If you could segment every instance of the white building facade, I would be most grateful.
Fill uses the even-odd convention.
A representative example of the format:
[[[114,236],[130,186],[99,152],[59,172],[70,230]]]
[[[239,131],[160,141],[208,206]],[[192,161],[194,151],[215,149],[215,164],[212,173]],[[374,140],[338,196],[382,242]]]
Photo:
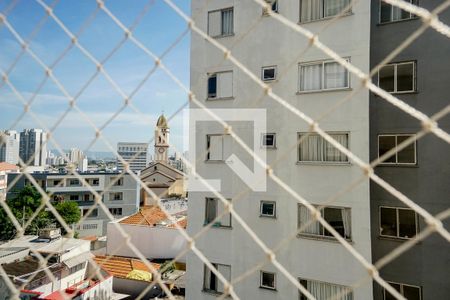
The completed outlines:
[[[148,143],[135,143],[119,142],[117,145],[117,151],[120,156],[128,163],[131,171],[136,172],[140,171],[147,166],[147,159]],[[124,171],[124,167],[122,161],[117,158],[117,167],[118,171]]]
[[[269,178],[266,192],[249,192],[241,195],[248,187],[225,163],[233,153],[251,168],[254,161],[224,130],[220,123],[198,122],[196,129],[196,153],[190,153],[191,162],[195,162],[197,172],[206,179],[221,179],[221,195],[231,201],[236,211],[269,248],[274,248],[289,236],[296,236],[277,253],[277,260],[318,299],[327,299],[327,293],[346,290],[352,285],[367,277],[367,272],[357,260],[323,228],[315,222],[296,235],[299,227],[311,220],[311,216],[294,198]],[[192,15],[196,25],[230,50],[239,61],[271,87],[273,92],[295,107],[313,118],[317,118],[331,107],[361,87],[361,82],[316,48],[304,37],[263,12],[262,8],[254,1],[219,1],[193,0]],[[273,166],[274,173],[297,193],[315,205],[325,204],[335,195],[363,175],[362,171],[346,157],[316,134],[305,135],[311,128],[295,114],[266,95],[260,86],[224,57],[223,52],[193,32],[191,47],[191,88],[198,100],[211,109],[266,108],[267,118],[267,133],[261,136],[261,146],[267,149],[267,163]],[[240,299],[303,299],[297,288],[268,261],[266,255],[236,220],[227,214],[216,222],[215,218],[224,207],[212,193],[189,190],[188,231],[192,237],[207,224],[214,221],[214,225],[196,241],[196,245],[228,280],[233,280],[266,259],[267,264],[232,286]],[[285,0],[271,6],[290,21],[318,34],[321,41],[364,72],[369,70],[370,1],[357,1],[348,12],[330,26],[323,27],[351,1]],[[363,179],[356,187],[335,199],[322,210],[322,215],[366,260],[371,261],[369,180]],[[321,128],[363,160],[369,161],[369,92],[363,88],[348,101],[319,121]],[[223,292],[223,285],[204,265],[191,251],[187,258],[187,300],[212,299]],[[232,128],[248,146],[253,144],[253,128],[245,122],[231,122]],[[341,299],[372,299],[372,282],[368,280]]]
[[[20,134],[15,131],[6,131],[0,132],[0,162],[6,162],[12,164],[18,164],[19,154],[19,148]]]

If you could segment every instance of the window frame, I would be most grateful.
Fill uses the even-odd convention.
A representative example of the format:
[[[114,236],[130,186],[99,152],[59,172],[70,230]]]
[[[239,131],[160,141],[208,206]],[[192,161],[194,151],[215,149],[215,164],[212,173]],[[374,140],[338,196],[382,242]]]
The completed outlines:
[[[262,133],[261,136],[261,147],[264,148],[274,149],[277,148],[276,145],[276,133],[269,132],[267,133]],[[268,135],[273,135],[273,144],[271,145],[264,145],[264,143],[265,137]]]
[[[393,14],[393,5],[386,3],[387,4],[391,6],[391,12],[390,21],[384,22],[381,21],[381,6],[383,2],[382,0],[379,0],[378,11],[378,24],[381,25],[394,23],[418,19],[418,16],[411,13],[409,18],[397,20],[392,20]],[[412,2],[414,1],[417,3],[413,5],[415,5],[419,6],[419,0],[403,0],[406,2],[410,2],[408,3],[413,4]]]
[[[380,163],[380,165],[400,166],[404,165],[408,166],[415,166],[418,164],[417,153],[417,141],[416,139],[413,143],[409,145],[414,145],[414,162],[412,163],[404,163],[398,162],[398,155],[399,151],[397,151],[395,153],[395,162],[387,162],[386,160]],[[387,137],[394,136],[395,138],[395,147],[398,147],[398,136],[409,136],[407,137],[415,136],[415,134],[401,133],[399,134],[378,134],[377,137],[377,151],[378,159],[380,156],[380,137]],[[400,151],[402,151],[405,149],[401,149]]]
[[[393,62],[386,64],[378,70],[377,75],[378,76],[377,81],[377,86],[381,88],[380,85],[380,72],[383,68],[391,66],[394,66],[394,91],[385,91],[391,94],[407,94],[416,93],[417,91],[417,61],[415,60],[408,60],[410,61]],[[404,91],[398,91],[398,85],[397,70],[399,65],[407,65],[409,64],[413,64],[413,80],[412,82],[413,88],[412,90]]]
[[[219,38],[230,37],[235,35],[235,23],[234,6],[229,6],[231,7],[228,7],[217,9],[212,10],[207,12],[207,35],[214,39]],[[211,13],[218,12],[220,11],[221,12],[220,21],[221,34],[219,35],[212,36],[209,32],[210,25],[209,14]],[[223,12],[230,10],[234,13],[232,13],[233,17],[232,24],[232,33],[227,34],[223,34],[223,26],[222,20]]]
[[[324,138],[318,134],[314,132],[297,132],[297,164],[319,165],[350,165],[351,163],[350,159],[346,156],[347,160],[345,161],[323,161],[325,160],[317,161],[310,161],[312,160],[304,161],[300,160],[300,148],[302,143],[298,143],[302,135],[309,135],[307,136],[315,135],[319,135],[324,141]],[[350,146],[351,142],[350,138],[350,132],[348,131],[326,131],[326,133],[333,137],[332,135],[340,135],[345,134],[347,137],[347,149],[350,150]]]
[[[316,19],[305,21],[304,22],[301,18],[302,14],[302,3],[300,3],[304,0],[299,0],[299,19],[298,23],[301,24],[305,24],[315,22],[322,21],[334,18],[336,18],[338,15],[343,14],[339,17],[343,17],[348,16],[353,14],[353,5],[350,5],[350,7],[348,11],[344,13],[342,13],[342,11],[335,15],[329,16],[325,16],[325,6],[324,4],[325,0],[318,0],[322,2],[322,4],[323,10],[321,14],[322,14],[322,17]],[[350,4],[353,2],[350,0]]]
[[[122,201],[124,200],[123,193],[124,192],[119,192],[113,191],[109,193],[109,200],[112,201]],[[115,199],[116,194],[117,195],[120,195],[120,199]]]
[[[354,294],[352,289],[350,286],[346,286],[341,284],[337,284],[320,280],[309,279],[300,277],[297,277],[298,281],[307,291],[307,285],[308,281],[312,281],[318,283],[325,284],[333,286],[336,286],[348,289],[350,290],[351,298],[351,299],[355,299],[354,296]],[[305,297],[299,289],[299,300],[307,299],[306,296]],[[306,282],[306,285],[303,283]]]
[[[419,220],[417,212],[410,208],[402,207],[387,206],[381,205],[378,210],[379,232],[379,236],[383,238],[397,239],[402,240],[410,240],[415,238],[419,232],[420,231],[419,224]],[[400,233],[400,225],[399,214],[399,210],[409,210],[414,212],[415,218],[415,235],[412,237],[401,237],[399,233]],[[396,213],[396,236],[388,235],[384,235],[382,234],[381,219],[381,210],[382,208],[389,209],[395,209]]]
[[[341,235],[341,237],[350,242],[354,241],[353,240],[353,235],[352,224],[353,226],[352,217],[352,208],[347,206],[337,206],[331,205],[327,206],[312,204],[316,208],[320,208],[321,217],[325,219],[325,215],[324,210],[326,208],[337,209],[347,211],[350,217],[350,236],[346,237]],[[321,240],[331,240],[335,241],[338,239],[332,235],[325,235],[326,228],[320,225],[322,230],[321,234],[315,234],[311,233],[299,232],[296,235],[300,237],[313,238]],[[297,206],[297,230],[301,229],[300,228],[300,207],[304,205],[299,203]],[[311,225],[315,223],[313,222]],[[319,221],[314,221],[317,222]]]
[[[122,207],[109,207],[108,209],[111,214],[111,215],[116,216],[123,216],[123,211]],[[113,211],[116,212],[118,210],[120,210],[120,214],[113,213]]]
[[[260,286],[258,287],[265,289],[276,291],[277,289],[277,277],[275,272],[270,272],[262,270],[260,270]],[[268,286],[263,284],[263,275],[266,274],[273,275],[274,279],[273,280],[274,284],[272,288],[272,286]]]
[[[326,92],[347,90],[351,89],[351,75],[349,71],[344,67],[346,73],[347,79],[347,87],[329,88],[325,88],[325,65],[328,63],[337,63],[340,65],[338,62],[332,59],[325,59],[323,60],[319,60],[307,62],[300,62],[298,65],[298,81],[297,92],[298,94]],[[301,72],[301,68],[307,66],[311,66],[313,65],[321,65],[321,88],[313,90],[301,90],[302,82]],[[351,57],[341,57],[349,63],[351,63]]]
[[[229,225],[223,225],[221,221],[219,220],[214,223],[206,221],[210,218],[208,218],[208,209],[207,204],[210,200],[214,200],[217,202],[216,205],[216,214],[213,219],[217,218],[218,214],[219,214],[218,209],[218,201],[222,201],[219,198],[215,197],[205,197],[205,212],[204,217],[205,215],[204,222],[204,226],[207,226],[212,223],[211,227],[218,228],[222,228],[231,229],[233,224],[232,223],[232,217],[231,213],[227,213],[220,218],[225,218],[228,214],[229,221]],[[230,198],[225,199],[231,203],[232,199]]]
[[[229,134],[206,134],[206,156],[205,161],[208,162],[225,162],[225,157],[224,153],[225,147],[225,141],[224,137],[228,135]],[[210,159],[210,137],[213,136],[222,136],[222,159],[218,160],[214,159]]]
[[[234,74],[233,70],[225,70],[221,71],[213,72],[209,72],[205,75],[207,75],[206,94],[207,95],[206,100],[214,101],[215,100],[227,100],[234,99]],[[222,73],[231,73],[231,96],[222,96],[218,97],[219,76],[217,75]],[[210,97],[209,86],[209,80],[212,76],[216,78],[216,92],[214,97]]]
[[[220,282],[220,281],[210,268],[208,268],[204,263],[203,282],[203,286],[202,290],[203,292],[212,293],[217,295],[221,295],[224,293],[222,292],[217,290],[218,288],[218,284],[216,283]],[[206,272],[210,272],[210,281],[211,279],[211,274],[213,274],[215,278],[216,282],[215,284],[216,288],[217,289],[213,290],[209,288],[207,288],[206,283]],[[232,271],[231,265],[210,262],[220,273],[219,268],[219,266],[225,267],[229,267],[230,278],[224,278],[228,281],[232,280],[231,279]]]
[[[400,292],[398,292],[402,295],[404,295],[404,286],[412,287],[414,288],[418,288],[419,290],[419,300],[422,300],[422,288],[423,287],[409,284],[395,282],[389,281],[387,281],[387,283],[392,284],[399,285],[400,287]],[[386,292],[387,292],[385,288],[383,288],[383,300],[387,299],[386,298]]]
[[[277,218],[277,212],[276,205],[276,201],[262,200],[260,202],[260,215],[258,216],[265,218]],[[273,206],[273,213],[272,215],[266,214],[263,213],[263,205],[265,204],[272,204]]]
[[[270,66],[263,66],[261,69],[261,79],[263,82],[267,82],[276,81],[277,79],[277,65],[272,65]],[[265,79],[264,76],[264,71],[268,70],[269,69],[273,69],[274,71],[274,77],[269,79]]]

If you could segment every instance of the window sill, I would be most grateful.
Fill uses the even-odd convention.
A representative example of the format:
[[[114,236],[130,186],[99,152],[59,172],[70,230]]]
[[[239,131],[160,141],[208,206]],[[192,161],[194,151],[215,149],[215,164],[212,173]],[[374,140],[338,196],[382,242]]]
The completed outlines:
[[[265,215],[261,215],[260,213],[259,217],[262,218],[270,219],[274,219],[274,220],[278,218],[275,216]]]
[[[330,20],[334,19],[338,16],[336,15],[332,16],[330,16],[318,19],[307,21],[300,21],[296,24],[300,25],[303,25],[313,23]],[[354,14],[352,11],[351,11],[342,15],[341,18],[350,16]]]
[[[377,26],[381,26],[393,24],[407,22],[415,20],[419,20],[420,18],[416,16],[416,17],[405,19],[392,21],[384,22],[383,23],[379,22],[378,21]]]
[[[218,164],[223,164],[227,163],[223,160],[206,160],[203,162],[207,163]]]
[[[233,33],[231,34],[222,35],[216,36],[211,36],[211,38],[216,39],[220,39],[230,37],[234,37],[235,34]]]
[[[267,79],[265,80],[261,79],[261,81],[267,84],[271,84],[279,82],[278,81],[278,79]]]
[[[296,95],[311,94],[323,93],[334,92],[352,91],[353,89],[350,87],[346,87],[344,88],[326,89],[318,90],[302,91],[298,91],[297,90]]]
[[[312,240],[322,241],[336,243],[340,243],[336,238],[327,236],[322,236],[312,235],[300,233],[298,235],[297,233],[297,238],[300,238]],[[354,241],[350,239],[345,239],[348,243],[353,244],[354,244]]]
[[[259,286],[260,289],[269,290],[275,292],[277,292],[277,290],[278,289],[269,287],[263,286]]]
[[[299,165],[303,165],[320,166],[350,166],[353,165],[349,162],[317,162],[301,161],[297,161],[296,164]]]
[[[415,239],[413,238],[415,237],[411,238],[406,238],[390,236],[383,236],[379,235],[378,238],[380,240],[386,240],[400,242],[405,242],[411,240]],[[421,241],[417,242],[420,243],[420,242]]]
[[[205,293],[206,293],[217,296],[223,295],[223,293],[222,292],[214,291],[215,290],[202,289],[202,292]],[[226,297],[230,297],[228,294]]]
[[[214,97],[213,98],[209,97],[205,99],[208,101],[212,101],[227,100],[233,100],[235,99],[234,96],[230,96],[232,97],[222,97],[218,98]]]
[[[275,146],[262,146],[259,148],[264,149],[271,150],[275,150],[278,148]]]
[[[411,168],[417,168],[419,167],[417,163],[413,164],[413,163],[410,164],[406,163],[402,164],[394,163],[381,163],[376,166],[377,167],[390,167]]]
[[[210,228],[222,229],[226,229],[231,230],[232,228],[232,226],[215,225],[213,224]],[[206,226],[210,223],[204,223],[203,226]]]

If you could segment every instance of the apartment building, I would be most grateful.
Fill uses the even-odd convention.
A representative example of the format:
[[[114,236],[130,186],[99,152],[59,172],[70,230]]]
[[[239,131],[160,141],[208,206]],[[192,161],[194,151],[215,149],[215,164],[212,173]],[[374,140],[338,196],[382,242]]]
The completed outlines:
[[[375,75],[374,80],[379,82],[379,86],[430,117],[448,105],[449,101],[448,84],[450,80],[450,43],[449,39],[432,29],[428,29]],[[376,173],[433,215],[448,209],[450,189],[448,181],[450,174],[450,156],[449,145],[431,133],[386,160],[376,168]],[[408,299],[450,299],[449,272],[450,253],[447,241],[437,234],[433,234],[381,269],[380,274]],[[412,238],[426,227],[425,220],[376,184],[371,183],[372,255],[375,262]],[[422,25],[422,21],[414,16],[377,0],[372,2],[371,13],[371,67],[374,67]],[[371,160],[375,159],[422,129],[420,122],[371,93],[370,102],[370,117]],[[374,288],[374,300],[395,299],[375,283]],[[443,1],[411,1],[431,11],[440,5]],[[450,133],[450,118],[446,116],[439,121],[439,127]],[[450,11],[447,9],[439,15],[439,19],[446,24],[450,24]],[[443,221],[446,229],[450,228],[449,219]]]
[[[117,145],[117,150],[118,154],[122,157],[122,159],[129,163],[130,170],[134,172],[138,172],[144,169],[147,165],[147,157],[148,143],[133,143],[119,142]],[[125,169],[121,160],[117,159],[117,169],[122,172]]]
[[[39,167],[43,168],[46,164],[47,146],[46,142],[47,140],[47,134],[41,129],[26,129],[20,132],[19,155],[20,159],[28,166],[32,167]]]
[[[89,188],[93,189],[102,196],[102,201],[116,219],[133,214],[137,211],[139,202],[139,195],[138,184],[128,173],[119,178],[120,173],[82,173],[83,178],[89,186],[83,184],[79,179],[72,175],[66,174],[48,174],[47,179],[47,192],[52,193],[52,197],[54,201],[77,201],[83,217],[86,216],[86,220],[75,229],[80,232],[80,236],[94,235],[101,236],[106,234],[107,224],[110,220],[106,213],[99,207],[95,208],[89,215],[89,210],[95,202],[95,196]]]
[[[88,214],[90,208],[95,202],[95,197],[91,189],[102,195],[102,201],[116,219],[136,213],[139,205],[139,194],[138,183],[128,174],[123,174],[119,179],[120,173],[79,173],[89,186],[83,184],[78,178],[73,175],[64,173],[33,173],[31,174],[36,181],[46,192],[51,194],[52,201],[76,201],[85,220],[78,225],[75,229],[81,237],[92,235],[98,236],[102,236],[106,235],[107,224],[110,220],[106,213],[101,208],[97,207]],[[28,178],[24,176],[14,179],[21,174],[8,174],[8,182],[15,185],[9,187],[8,198],[14,198],[17,192],[26,185],[31,184]]]
[[[0,132],[0,162],[4,162],[12,164],[18,164],[19,152],[19,146],[20,134],[15,131],[11,130],[12,131],[4,131]]]
[[[366,260],[371,261],[369,181],[366,177],[356,187],[329,203],[330,198],[362,177],[362,171],[345,156],[315,133],[307,135],[310,127],[290,110],[268,97],[260,87],[240,69],[224,58],[224,54],[203,38],[193,32],[191,47],[191,88],[199,100],[209,109],[265,109],[267,114],[267,129],[261,136],[260,146],[266,150],[268,164],[273,165],[274,173],[297,193],[316,205],[325,205],[322,211],[324,217]],[[190,152],[191,159],[200,175],[207,179],[220,179],[222,196],[230,200],[236,211],[269,248],[274,248],[288,236],[297,236],[277,252],[277,259],[300,283],[318,299],[324,299],[339,292],[348,292],[342,299],[371,299],[373,295],[372,282],[366,281],[350,292],[348,287],[367,276],[367,270],[316,221],[306,227],[312,216],[294,198],[272,180],[268,180],[266,192],[248,191],[248,187],[230,168],[230,155],[234,154],[251,169],[254,161],[216,122],[197,122],[195,132],[196,152]],[[362,82],[309,43],[303,36],[272,18],[254,1],[219,1],[193,0],[192,15],[196,25],[225,47],[232,48],[232,54],[253,73],[271,87],[273,92],[311,117],[316,118],[361,87]],[[320,40],[364,72],[369,72],[370,20],[370,1],[358,1],[347,11],[342,11],[350,1],[286,0],[272,3],[272,9],[292,21],[315,33],[320,33]],[[214,222],[213,226],[195,242],[197,246],[226,279],[233,280],[253,268],[267,257],[260,248],[233,217],[226,215],[217,221],[217,217],[225,207],[212,193],[189,190],[189,234],[194,235],[210,222]],[[369,161],[369,91],[363,89],[352,95],[351,99],[320,120],[320,126],[339,142],[365,161]],[[269,262],[233,285],[235,293],[242,299],[306,299],[290,281]],[[192,252],[187,258],[187,299],[212,299],[224,292],[223,284]],[[253,145],[253,128],[249,122],[230,122],[233,129],[249,146]],[[331,19],[341,11],[343,16],[328,26]],[[300,226],[304,230],[296,234]]]

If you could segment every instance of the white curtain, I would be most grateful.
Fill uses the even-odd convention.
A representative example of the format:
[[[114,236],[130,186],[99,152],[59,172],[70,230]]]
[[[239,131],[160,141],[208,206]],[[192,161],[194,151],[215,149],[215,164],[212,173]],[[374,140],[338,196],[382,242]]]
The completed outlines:
[[[321,89],[322,85],[321,83],[322,79],[322,64],[320,63],[321,64],[307,65],[300,66],[300,91],[319,90]]]
[[[231,226],[231,214],[227,213],[220,218],[220,222],[222,226]],[[225,204],[220,199],[216,199],[217,201],[217,215],[222,214],[225,209]]]
[[[228,9],[230,10],[226,10],[222,11],[222,35],[228,35],[233,34],[233,9]]]
[[[217,214],[217,203],[218,199],[210,198],[209,198],[205,201],[207,201],[206,210],[206,223],[209,223],[216,218]]]
[[[233,81],[232,83],[233,77],[233,73],[231,72],[219,72],[221,73],[217,73],[217,98],[218,98],[232,97],[233,95],[233,91],[232,93],[233,87]]]
[[[311,134],[305,138],[304,139],[300,144],[300,148],[299,159],[301,161],[322,161],[322,149],[323,151],[322,142],[322,138],[317,134]],[[303,134],[299,137],[302,138]]]
[[[205,265],[204,266],[204,287],[207,291],[208,290],[210,289],[211,277],[211,272],[209,268]]]
[[[327,62],[329,63],[325,63],[324,80],[325,81],[324,88],[327,89],[339,88],[348,87],[348,79],[347,70],[342,66],[336,62]]]
[[[344,286],[336,285],[317,281],[307,280],[307,288],[310,293],[318,300],[336,299],[341,300],[352,300],[353,296],[351,292],[346,295],[341,296],[335,299],[336,295],[344,293],[348,288]]]
[[[307,225],[301,232],[302,233],[318,235],[321,235],[321,227],[319,222],[317,221],[310,223],[311,219],[312,221],[312,216],[308,208],[302,205],[299,205],[299,218],[300,216],[299,228],[305,226],[308,222],[311,225]]]
[[[325,152],[324,161],[344,162],[348,161],[346,155],[336,148],[331,144],[325,140],[323,140],[324,142],[324,154]],[[348,148],[348,138],[347,134],[331,134],[331,137],[335,139],[335,140],[346,148]]]
[[[211,135],[213,136],[209,136],[209,160],[214,160],[218,161],[223,160],[223,136],[221,135]]]
[[[315,20],[319,19],[323,17],[323,0],[300,0],[300,21],[302,22],[306,22]]]
[[[341,211],[344,228],[344,232],[345,238],[350,239],[351,237],[351,210],[349,209],[342,209]]]
[[[228,265],[222,265],[218,264],[217,267],[218,270],[228,282],[231,278],[231,267]],[[224,285],[222,281],[219,280],[221,279],[216,278],[217,282],[217,292],[219,292],[223,293],[224,291]]]
[[[392,6],[392,21],[397,21],[402,19],[402,12],[401,8],[400,8],[396,6]]]
[[[340,13],[345,7],[349,5],[349,1],[351,0],[324,0],[324,17],[334,16]]]

